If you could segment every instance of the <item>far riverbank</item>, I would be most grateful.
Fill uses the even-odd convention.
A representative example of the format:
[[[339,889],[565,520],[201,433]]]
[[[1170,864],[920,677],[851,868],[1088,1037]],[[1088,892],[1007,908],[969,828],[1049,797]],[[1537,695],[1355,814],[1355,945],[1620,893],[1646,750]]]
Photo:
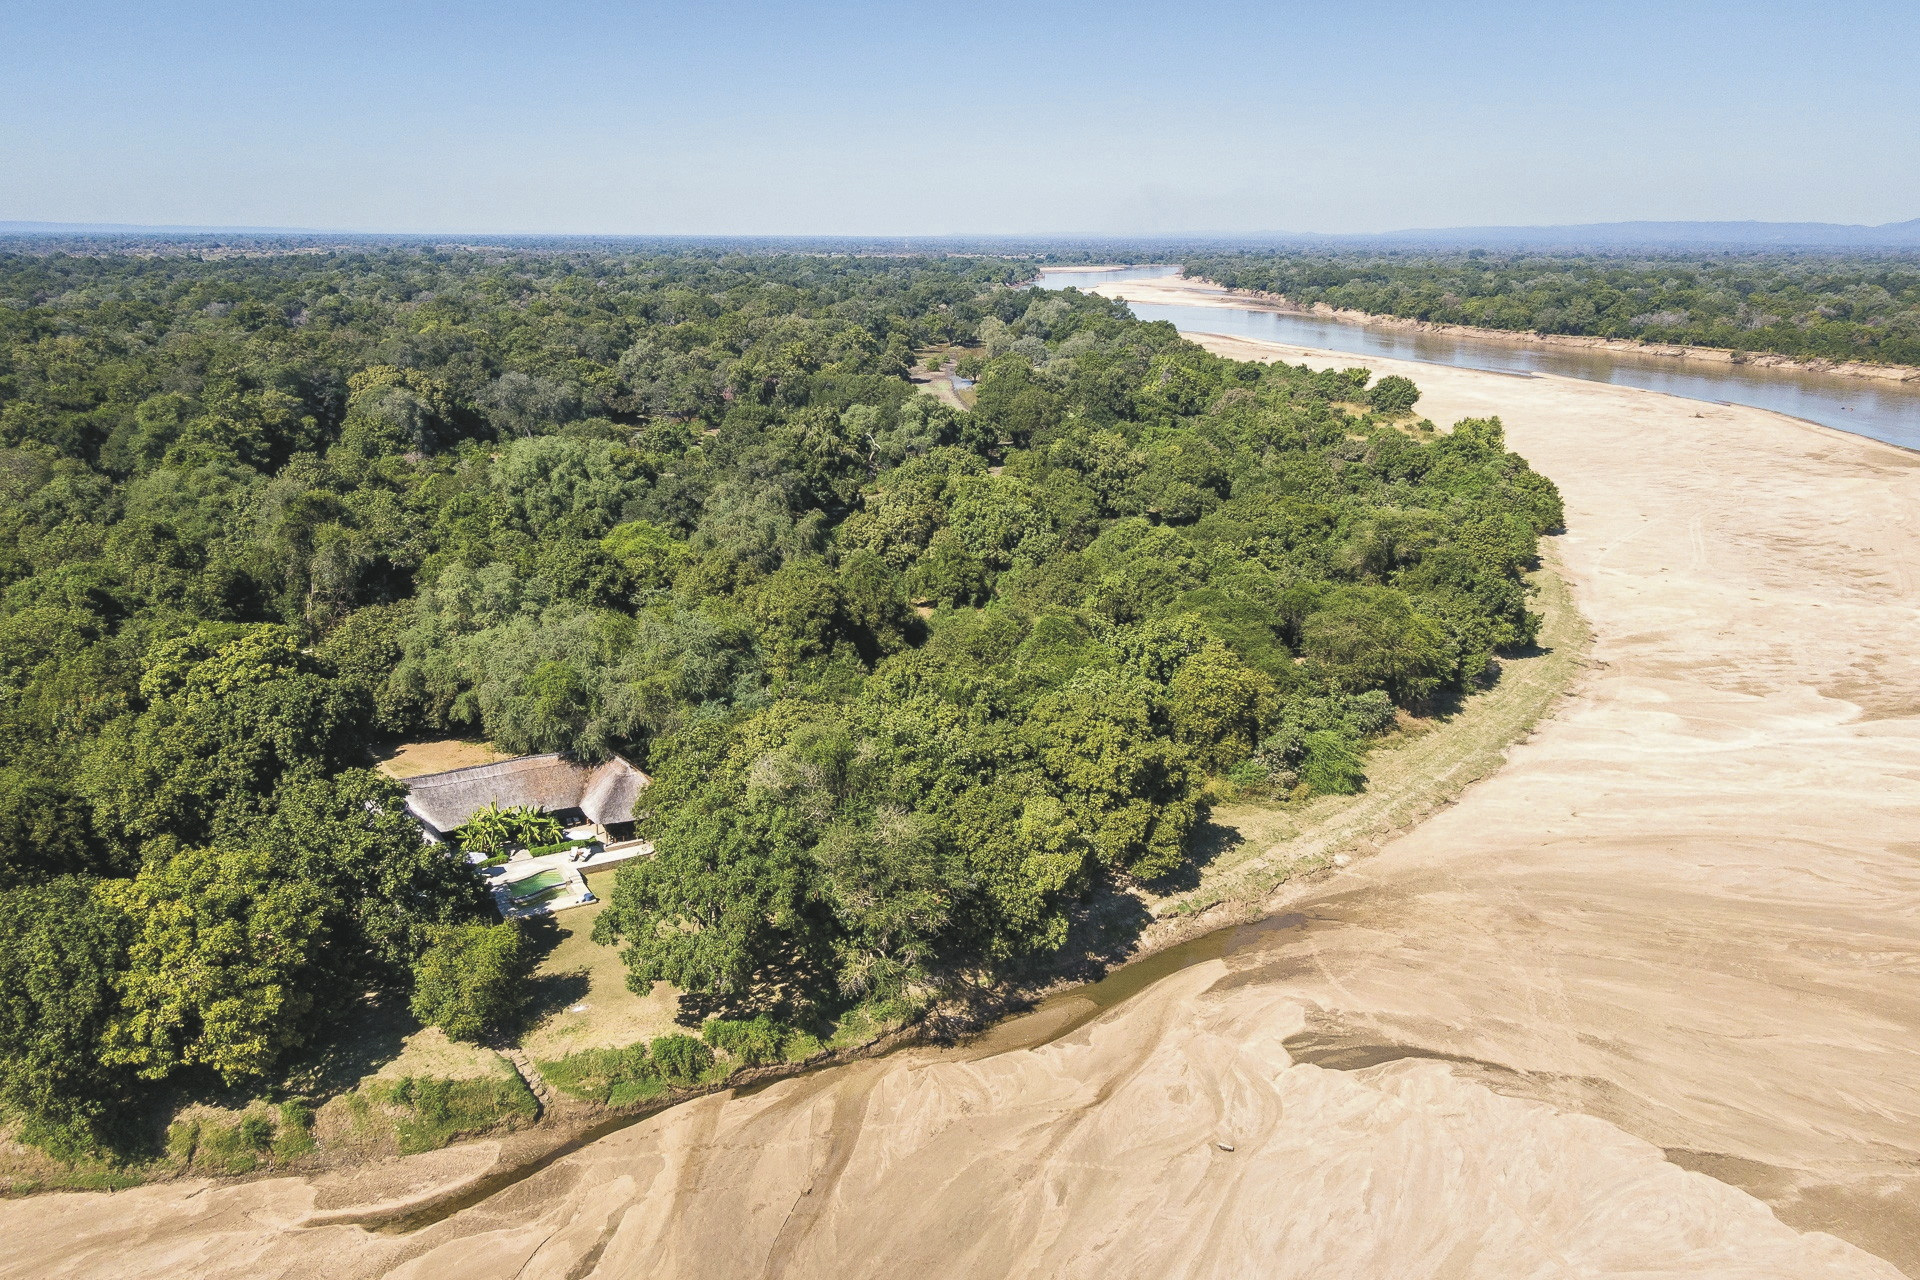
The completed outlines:
[[[1910,449],[1920,449],[1920,381],[1897,381],[1727,360],[1690,359],[1581,339],[1574,345],[1535,341],[1508,332],[1445,331],[1446,327],[1325,309],[1315,312],[1265,298],[1173,276],[1150,266],[1058,275],[1049,268],[1039,282],[1044,287],[1075,287],[1127,301],[1141,320],[1168,321],[1190,337],[1208,334],[1348,354],[1370,367],[1384,360],[1412,360],[1424,364],[1523,376],[1556,375],[1659,392],[1708,405],[1740,404]]]
[[[1167,267],[1167,276],[1132,275],[1159,268],[1147,265],[1123,268],[1087,266],[1045,268],[1044,276],[1127,272],[1129,292],[1140,291],[1139,301],[1194,306],[1229,306],[1332,319],[1350,323],[1522,345],[1538,345],[1649,356],[1724,365],[1735,365],[1920,385],[1920,367],[1818,358],[1806,359],[1775,353],[1584,335],[1519,331],[1439,322],[1333,307],[1324,303],[1304,304],[1280,294],[1227,287],[1202,277],[1186,278],[1177,267]]]

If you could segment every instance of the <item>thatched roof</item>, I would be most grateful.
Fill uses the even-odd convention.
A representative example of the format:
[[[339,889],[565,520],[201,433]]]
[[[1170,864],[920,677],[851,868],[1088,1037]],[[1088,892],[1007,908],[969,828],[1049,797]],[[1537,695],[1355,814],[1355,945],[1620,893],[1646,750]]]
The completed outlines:
[[[591,820],[604,825],[631,821],[638,794],[651,783],[649,777],[619,755],[597,766],[579,765],[555,753],[514,759],[410,778],[408,808],[421,821],[443,835],[464,825],[474,813],[492,803],[503,807],[529,805],[551,812],[578,808]]]
[[[650,785],[650,778],[622,758],[615,756],[594,769],[586,781],[578,805],[589,819],[604,825],[632,821],[636,802],[641,791]]]

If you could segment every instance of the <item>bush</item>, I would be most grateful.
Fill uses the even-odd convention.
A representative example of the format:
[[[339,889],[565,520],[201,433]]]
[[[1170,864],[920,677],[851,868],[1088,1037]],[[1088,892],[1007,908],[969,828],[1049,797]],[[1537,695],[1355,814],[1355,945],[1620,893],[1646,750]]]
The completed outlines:
[[[503,808],[495,802],[474,813],[456,835],[461,847],[493,853],[508,852],[515,848],[556,843],[564,838],[564,830],[556,819],[533,806],[515,806]]]
[[[826,1046],[819,1037],[805,1030],[794,1030],[784,1041],[782,1047],[782,1056],[785,1061],[797,1063],[805,1061],[825,1051]]]
[[[169,1126],[166,1137],[166,1149],[169,1156],[183,1166],[191,1162],[198,1142],[200,1127],[197,1121],[175,1122]]]
[[[199,1127],[191,1161],[195,1168],[210,1172],[234,1175],[250,1172],[258,1166],[260,1153],[271,1139],[272,1124],[263,1117],[250,1115],[233,1125],[203,1125]],[[262,1128],[267,1136],[265,1142],[261,1138]]]
[[[550,854],[566,852],[592,844],[592,840],[578,839],[533,847],[527,850],[530,857],[537,857]]]
[[[1288,777],[1284,771],[1278,773],[1266,763],[1257,758],[1243,761],[1231,769],[1227,775],[1226,780],[1230,787],[1230,798],[1264,798],[1271,795],[1277,785]]]
[[[584,1050],[557,1060],[539,1062],[537,1066],[543,1076],[555,1087],[571,1095],[592,1101],[615,1105],[656,1094],[664,1087],[643,1043],[625,1047]]]
[[[538,1115],[538,1103],[518,1075],[509,1070],[492,1077],[475,1079],[405,1078],[375,1094],[375,1100],[404,1112],[394,1125],[402,1155],[439,1149],[455,1139]]]
[[[1374,410],[1389,417],[1397,417],[1410,413],[1421,396],[1417,386],[1409,379],[1395,374],[1380,379],[1367,394],[1367,401]]]
[[[1342,795],[1358,794],[1365,786],[1365,775],[1361,766],[1362,747],[1353,737],[1337,729],[1311,733],[1306,736],[1306,751],[1299,767],[1299,778],[1317,794]]]
[[[1284,705],[1280,726],[1262,742],[1258,755],[1241,770],[1263,765],[1270,774],[1272,790],[1293,789],[1298,799],[1314,794],[1356,794],[1365,787],[1362,765],[1367,749],[1366,740],[1382,733],[1393,723],[1396,712],[1390,698],[1381,690],[1357,694],[1338,693],[1294,697]]]
[[[315,1146],[311,1131],[314,1119],[313,1109],[301,1101],[286,1101],[279,1106],[279,1128],[273,1142],[273,1152],[277,1160],[286,1160],[311,1152]]]
[[[239,1140],[245,1145],[257,1151],[265,1151],[271,1146],[275,1131],[273,1122],[264,1115],[249,1113],[242,1117],[238,1125]]]
[[[730,1056],[743,1066],[752,1067],[780,1061],[782,1057],[782,1046],[788,1035],[787,1029],[762,1013],[751,1020],[712,1019],[702,1027],[702,1037],[708,1044]]]
[[[683,1086],[695,1085],[714,1064],[714,1056],[708,1046],[692,1036],[677,1033],[656,1038],[651,1042],[650,1053],[655,1068],[668,1082]]]
[[[644,1077],[614,1081],[609,1090],[604,1102],[611,1107],[626,1106],[658,1096],[666,1090],[666,1084],[656,1075],[650,1074]]]
[[[525,982],[535,959],[517,923],[510,922],[498,925],[466,925],[442,927],[432,931],[432,942],[414,966],[415,988],[411,1004],[414,1015],[429,1025],[439,1026],[453,1039],[476,1041],[511,1024],[519,1014],[525,997]]]

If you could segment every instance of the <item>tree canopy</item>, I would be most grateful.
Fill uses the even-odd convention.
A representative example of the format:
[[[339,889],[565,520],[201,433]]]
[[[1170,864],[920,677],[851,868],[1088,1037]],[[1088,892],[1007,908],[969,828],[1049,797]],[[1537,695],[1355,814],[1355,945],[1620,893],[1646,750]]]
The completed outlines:
[[[138,1091],[173,1077],[261,1080],[368,989],[412,990],[424,1015],[468,1033],[496,1021],[520,955],[486,920],[486,897],[466,864],[421,843],[398,784],[368,770],[378,743],[458,732],[592,762],[618,750],[656,776],[637,819],[658,854],[625,867],[598,926],[641,986],[664,979],[740,1021],[853,999],[882,1000],[1058,947],[1089,892],[1178,873],[1210,800],[1229,779],[1260,779],[1277,794],[1361,786],[1365,741],[1407,708],[1463,691],[1536,630],[1523,575],[1561,511],[1553,485],[1507,449],[1497,419],[1440,431],[1409,419],[1419,391],[1404,379],[1221,360],[1104,298],[1017,288],[1027,264],[985,258],[409,248],[252,255],[0,254],[0,990],[0,1104],[67,1142],[93,1141]],[[908,380],[930,349],[978,374],[970,409],[942,404]]]

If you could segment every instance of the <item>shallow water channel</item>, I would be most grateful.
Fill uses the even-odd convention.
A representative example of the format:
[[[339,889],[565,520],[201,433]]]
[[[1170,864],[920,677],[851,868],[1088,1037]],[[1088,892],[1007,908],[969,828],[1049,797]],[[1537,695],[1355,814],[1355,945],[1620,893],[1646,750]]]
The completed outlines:
[[[1246,308],[1131,302],[1130,307],[1142,321],[1169,321],[1183,333],[1221,334],[1370,357],[1392,358],[1521,375],[1546,373],[1651,390],[1695,400],[1762,408],[1909,448],[1920,449],[1920,385],[1747,365],[1723,365],[1661,356],[1472,338],[1310,315]],[[1098,272],[1042,270],[1039,287],[1089,289],[1120,281],[1168,278],[1178,269],[1160,265],[1127,267]]]

